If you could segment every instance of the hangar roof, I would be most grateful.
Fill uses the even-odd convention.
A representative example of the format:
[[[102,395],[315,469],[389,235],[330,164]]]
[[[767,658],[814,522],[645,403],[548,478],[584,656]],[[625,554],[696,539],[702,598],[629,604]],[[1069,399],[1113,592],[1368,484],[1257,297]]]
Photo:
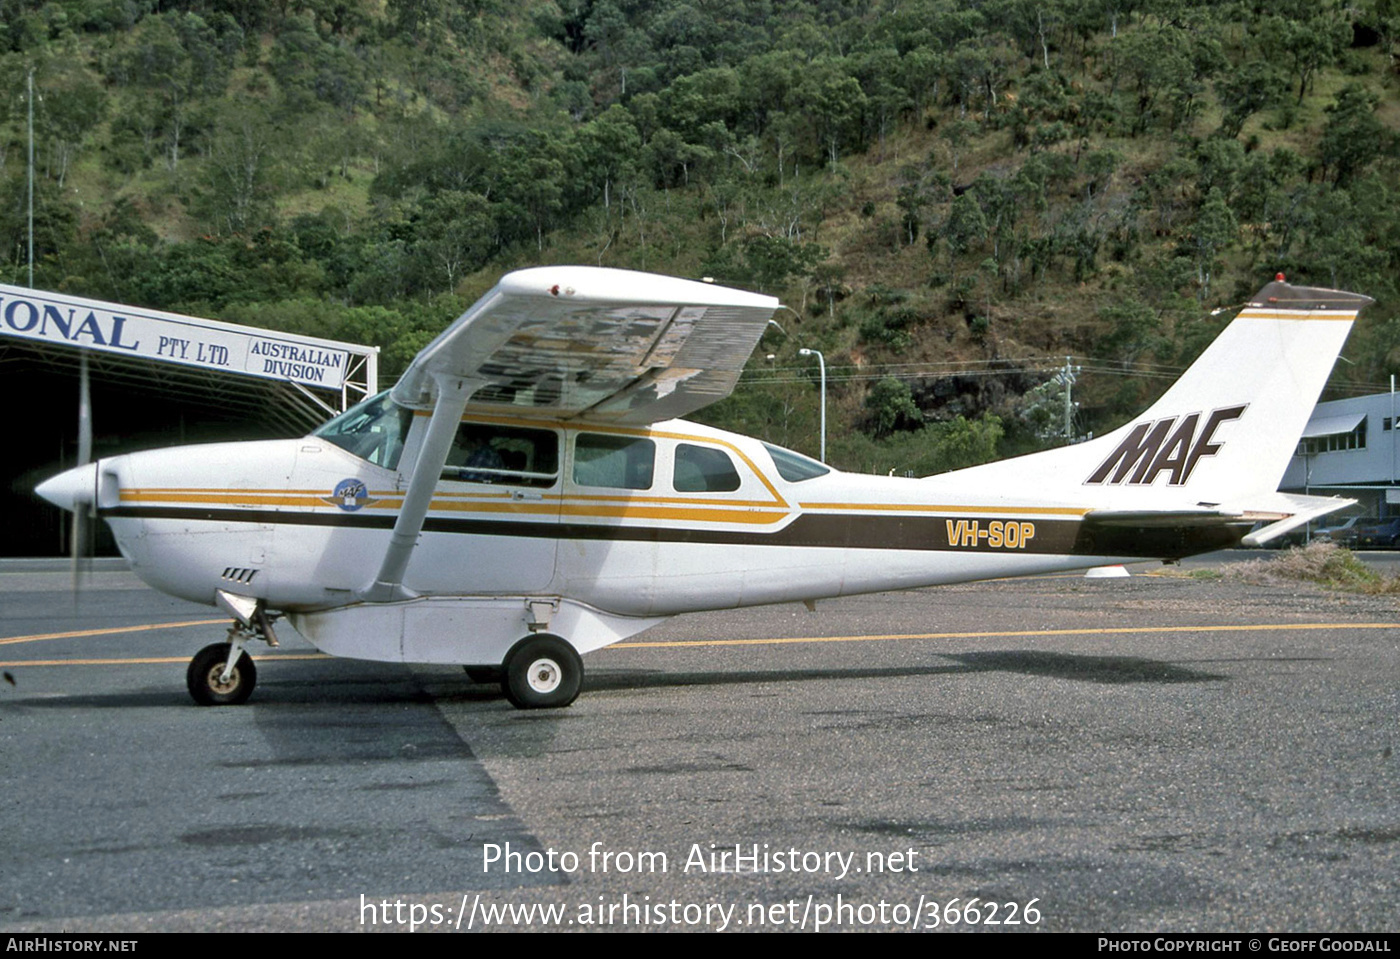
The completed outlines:
[[[123,384],[158,397],[168,397],[188,406],[209,406],[246,411],[247,417],[300,433],[377,390],[378,348],[245,326],[20,287],[0,285],[0,366],[18,361],[50,367],[61,373],[76,373],[81,352],[86,351],[94,378]]]

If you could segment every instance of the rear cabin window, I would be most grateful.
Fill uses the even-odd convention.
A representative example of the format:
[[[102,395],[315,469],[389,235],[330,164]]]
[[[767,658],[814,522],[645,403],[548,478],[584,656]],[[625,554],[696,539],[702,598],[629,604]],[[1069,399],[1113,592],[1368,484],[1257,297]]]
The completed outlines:
[[[603,487],[637,490],[650,489],[653,482],[655,443],[649,439],[603,434],[579,434],[575,442],[573,469],[573,481],[580,486]]]
[[[800,482],[831,473],[830,468],[819,462],[790,450],[770,444],[764,443],[764,447],[769,453],[780,476],[788,482]]]
[[[728,492],[738,490],[742,482],[729,455],[722,450],[682,443],[676,447],[673,481],[674,489],[679,492]]]
[[[558,480],[558,436],[552,431],[467,423],[459,427],[442,473],[443,479],[474,483],[495,484],[535,487],[550,487]]]

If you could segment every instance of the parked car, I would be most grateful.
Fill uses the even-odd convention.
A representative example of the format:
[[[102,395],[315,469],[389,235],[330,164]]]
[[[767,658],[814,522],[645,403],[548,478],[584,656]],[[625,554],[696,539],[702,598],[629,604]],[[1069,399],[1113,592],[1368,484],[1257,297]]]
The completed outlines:
[[[1382,519],[1370,519],[1360,522],[1353,527],[1353,547],[1358,548],[1395,548],[1400,545],[1400,517]]]
[[[1381,523],[1380,518],[1352,516],[1339,523],[1319,528],[1312,535],[1313,540],[1318,540],[1332,542],[1340,546],[1351,547],[1354,543],[1358,525]]]

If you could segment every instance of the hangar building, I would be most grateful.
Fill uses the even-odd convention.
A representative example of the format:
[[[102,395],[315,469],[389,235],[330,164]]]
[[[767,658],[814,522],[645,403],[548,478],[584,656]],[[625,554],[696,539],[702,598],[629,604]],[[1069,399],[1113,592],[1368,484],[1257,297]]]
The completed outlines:
[[[89,368],[94,458],[149,448],[206,442],[298,436],[377,390],[378,348],[320,339],[0,284],[0,389],[17,441],[0,466],[0,505],[6,518],[6,534],[0,537],[0,556],[58,556],[67,554],[67,516],[33,495],[34,485],[76,463],[80,364],[85,354]],[[103,523],[96,553],[115,552]]]
[[[1400,513],[1400,452],[1396,421],[1400,414],[1400,397],[1392,392],[1318,403],[1280,486],[1284,491],[1342,495],[1359,500],[1359,505],[1347,512],[1373,516],[1385,516]]]

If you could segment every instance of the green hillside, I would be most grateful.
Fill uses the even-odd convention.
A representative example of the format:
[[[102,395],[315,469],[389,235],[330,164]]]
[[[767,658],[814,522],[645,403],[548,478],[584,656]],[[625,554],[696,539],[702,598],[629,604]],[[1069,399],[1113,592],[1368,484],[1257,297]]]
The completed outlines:
[[[1273,276],[1366,292],[1378,300],[1353,335],[1335,390],[1379,390],[1400,362],[1400,204],[1396,204],[1400,5],[1393,0],[1196,3],[1177,0],[539,0],[450,3],[439,0],[0,0],[0,280],[27,282],[27,79],[35,84],[35,286],[382,346],[389,377],[505,269],[550,262],[597,264],[694,276],[777,294],[794,310],[779,315],[736,395],[702,418],[816,453],[819,403],[814,349],[824,353],[830,383],[830,460],[849,469],[926,473],[1063,441],[1065,398],[1054,374],[1072,358],[1075,433],[1105,430],[1148,401],[1207,343],[1239,302]]]

